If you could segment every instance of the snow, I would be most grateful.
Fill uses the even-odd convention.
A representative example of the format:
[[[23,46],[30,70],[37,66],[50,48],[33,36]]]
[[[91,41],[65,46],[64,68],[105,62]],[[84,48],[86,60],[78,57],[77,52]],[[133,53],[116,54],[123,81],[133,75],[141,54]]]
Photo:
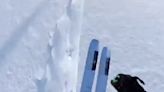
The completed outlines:
[[[152,92],[157,91],[161,92],[162,88],[164,88],[164,84],[162,80],[164,76],[162,70],[164,69],[163,64],[164,56],[163,51],[164,53],[163,46],[164,48],[163,40],[164,42],[163,22],[164,18],[163,17],[163,5],[161,4],[161,0],[156,1],[150,0],[126,0],[122,1],[116,0],[101,0],[101,2],[98,0],[89,0],[84,2],[84,13],[81,40],[80,46],[80,50],[81,55],[79,65],[83,65],[79,67],[79,84],[81,80],[81,76],[83,72],[84,62],[86,58],[86,49],[91,39],[96,38],[101,42],[101,51],[102,47],[106,46],[111,49],[111,65],[107,90],[111,92],[116,92],[116,90],[110,85],[110,81],[116,74],[121,73],[125,73],[138,76],[146,82],[145,88],[148,92]]]
[[[164,31],[163,22],[164,24],[163,10],[164,8],[162,0],[126,0],[122,1],[116,0],[45,0],[0,0],[0,48],[0,91],[3,92],[78,92],[81,84],[89,44],[92,39],[98,39],[100,42],[100,53],[104,46],[110,48],[111,52],[111,63],[108,80],[107,92],[117,92],[110,84],[110,80],[118,73],[125,73],[138,76],[146,82],[145,89],[149,92],[154,92],[156,91],[161,92],[164,87],[163,75],[164,65],[163,67],[164,53]],[[95,90],[95,82],[93,87]]]

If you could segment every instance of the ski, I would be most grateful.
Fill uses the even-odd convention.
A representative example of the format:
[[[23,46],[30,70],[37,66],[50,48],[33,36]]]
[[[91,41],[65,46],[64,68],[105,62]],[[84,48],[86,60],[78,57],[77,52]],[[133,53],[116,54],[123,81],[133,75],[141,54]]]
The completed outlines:
[[[110,52],[107,47],[104,47],[102,51],[100,61],[98,73],[97,82],[96,87],[96,91],[94,92],[106,92],[107,83],[109,70],[110,60]]]
[[[89,50],[88,48],[88,53],[86,61],[85,68],[82,81],[81,88],[80,87],[80,92],[91,92],[92,90],[93,81],[94,81],[95,72],[97,64],[98,55],[99,41],[95,39],[93,39],[90,43]]]

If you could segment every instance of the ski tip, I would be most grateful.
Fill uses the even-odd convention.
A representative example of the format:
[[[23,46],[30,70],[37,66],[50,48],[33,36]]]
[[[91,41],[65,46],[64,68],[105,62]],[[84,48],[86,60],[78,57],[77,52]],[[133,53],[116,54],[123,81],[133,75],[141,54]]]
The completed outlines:
[[[99,41],[95,39],[92,39],[90,43],[89,48],[93,48],[98,49]]]
[[[98,40],[97,39],[93,39],[92,38],[91,43],[98,43]]]
[[[103,53],[108,57],[110,58],[111,56],[111,52],[109,48],[108,47],[104,47],[102,51],[102,53]]]

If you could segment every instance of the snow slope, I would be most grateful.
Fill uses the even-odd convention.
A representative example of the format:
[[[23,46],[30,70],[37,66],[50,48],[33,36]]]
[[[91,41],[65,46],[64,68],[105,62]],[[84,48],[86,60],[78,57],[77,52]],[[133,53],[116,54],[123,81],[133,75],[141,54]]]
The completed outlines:
[[[1,26],[0,37],[0,61],[1,65],[0,70],[0,88],[2,92],[53,92],[75,92],[76,88],[78,60],[79,47],[81,23],[82,14],[81,13],[82,10],[80,5],[76,1],[68,0],[61,0],[57,1],[51,0],[37,0],[35,1],[31,0],[25,1],[27,0],[12,0],[14,1],[6,0],[1,0],[1,5],[0,11],[1,15],[0,17],[2,21],[0,22]]]
[[[118,73],[126,73],[139,76],[145,81],[146,85],[145,87],[148,92],[161,92],[164,87],[164,83],[163,79],[164,75],[162,71],[164,68],[163,64],[164,56],[163,51],[164,43],[163,21],[164,23],[163,11],[164,7],[161,0],[125,0],[123,1],[115,0],[46,0],[0,0],[0,48],[0,91],[3,92],[78,92],[82,78],[89,43],[94,38],[100,40],[100,51],[105,46],[111,49],[112,56],[107,92],[117,92],[110,84],[110,80]],[[93,87],[95,89],[95,82]]]
[[[138,76],[145,81],[146,84],[145,87],[148,92],[154,92],[156,91],[161,92],[164,87],[164,82],[163,80],[164,76],[163,72],[162,72],[164,68],[163,64],[164,58],[164,48],[163,50],[164,44],[164,29],[163,25],[164,21],[163,12],[164,7],[161,2],[164,2],[161,0],[122,0],[124,1],[116,0],[85,0],[84,7],[84,13],[81,39],[80,46],[80,50],[81,55],[80,60],[81,60],[79,65],[84,65],[85,60],[87,51],[85,50],[88,46],[90,40],[94,38],[99,39],[101,43],[101,50],[103,46],[108,46],[111,50],[112,55],[111,60],[111,66],[109,76],[109,80],[113,78],[116,74],[121,73],[125,73]],[[108,85],[107,92],[116,92],[116,90],[110,85],[110,81],[108,81]],[[81,81],[81,76],[83,72],[83,66],[79,66],[79,81]]]

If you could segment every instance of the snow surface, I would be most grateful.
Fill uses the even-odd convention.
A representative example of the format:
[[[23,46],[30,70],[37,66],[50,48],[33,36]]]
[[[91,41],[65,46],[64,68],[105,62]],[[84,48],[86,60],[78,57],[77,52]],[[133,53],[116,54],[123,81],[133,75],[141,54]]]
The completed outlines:
[[[164,15],[163,10],[164,8],[162,0],[122,0],[124,1],[116,0],[45,0],[0,0],[0,48],[0,92],[79,92],[81,82],[88,49],[89,44],[92,39],[98,39],[100,42],[100,51],[105,46],[111,49],[111,56],[112,54],[107,92],[117,92],[110,84],[110,80],[118,73],[125,73],[139,76],[146,83],[145,87],[148,92],[161,92],[164,87],[164,76],[163,72],[164,68],[163,64],[164,58],[164,25]],[[95,90],[95,82],[93,87]]]

